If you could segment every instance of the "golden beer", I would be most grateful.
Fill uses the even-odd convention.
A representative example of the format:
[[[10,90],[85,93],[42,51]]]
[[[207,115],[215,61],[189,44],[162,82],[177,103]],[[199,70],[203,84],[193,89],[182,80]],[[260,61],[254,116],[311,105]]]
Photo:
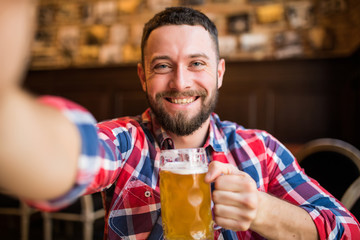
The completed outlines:
[[[190,166],[191,169],[184,168],[184,161],[180,165],[180,170],[174,163],[168,167],[162,168],[160,172],[160,189],[162,221],[164,230],[165,239],[171,240],[176,239],[182,239],[186,240],[191,239],[213,239],[213,223],[211,209],[211,200],[210,185],[204,181],[205,175],[207,171],[207,166],[205,162],[205,167],[197,166]]]

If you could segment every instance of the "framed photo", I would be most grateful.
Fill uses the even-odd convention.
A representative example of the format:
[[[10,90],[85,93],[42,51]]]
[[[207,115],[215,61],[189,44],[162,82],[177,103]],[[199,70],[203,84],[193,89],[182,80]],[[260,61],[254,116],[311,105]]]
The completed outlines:
[[[102,46],[101,47],[99,53],[99,62],[102,64],[114,64],[119,63],[123,60],[122,57],[122,47],[117,44],[107,44]]]
[[[287,30],[289,31],[278,32],[274,34],[274,54],[275,58],[281,59],[286,58],[291,58],[300,56],[304,54],[304,50],[303,43],[301,35],[298,31],[294,30]]]
[[[220,55],[223,56],[229,56],[237,51],[238,45],[238,40],[236,36],[230,35],[226,35],[224,36],[219,36],[219,47]]]
[[[255,9],[257,21],[261,24],[265,24],[274,23],[278,22],[284,19],[284,7],[283,5],[278,3],[273,3],[275,4],[267,4],[256,7],[256,9]]]
[[[102,25],[93,25],[85,31],[85,45],[100,45],[104,44],[107,40],[108,34],[108,29],[106,26]]]
[[[301,38],[300,33],[294,30],[290,30],[288,31],[278,32],[274,34],[274,44],[275,48],[280,48],[285,47],[291,45],[296,45],[301,44]]]
[[[118,44],[122,45],[123,44],[128,40],[129,36],[129,26],[124,24],[119,23],[117,24],[111,25],[111,27],[109,29],[109,43],[114,44]]]
[[[51,31],[43,30],[40,29],[36,31],[33,45],[34,46],[39,48],[44,47],[50,47],[53,43],[54,38],[54,34]]]
[[[250,30],[250,18],[248,13],[243,13],[234,15],[228,17],[228,32],[230,33],[237,34],[247,32]]]
[[[309,28],[307,36],[308,38],[309,44],[314,50],[318,51],[333,50],[335,47],[336,39],[335,34],[331,29],[317,26],[310,29]]]
[[[303,47],[300,45],[289,45],[291,46],[286,46],[286,47],[275,50],[274,54],[275,58],[279,59],[290,58],[298,57],[302,55],[303,55],[304,51]]]
[[[55,21],[56,13],[56,6],[52,4],[47,4],[45,5],[40,5],[38,8],[38,13],[37,18],[38,20],[38,24],[40,27],[52,25]]]
[[[314,11],[314,6],[312,2],[306,1],[293,1],[291,2],[287,2],[286,5],[286,17],[289,24],[292,28],[310,28],[314,23],[315,18]]]
[[[269,48],[269,35],[265,33],[245,33],[240,36],[240,42],[241,50],[245,52],[267,52]]]
[[[115,1],[99,1],[94,4],[93,14],[95,19],[95,23],[100,24],[110,24],[116,21],[117,15],[117,2]]]
[[[76,56],[78,49],[79,45],[79,41],[80,35],[78,26],[64,26],[66,27],[61,27],[58,32],[58,47],[62,56],[65,60],[66,59],[70,61],[73,61]]]

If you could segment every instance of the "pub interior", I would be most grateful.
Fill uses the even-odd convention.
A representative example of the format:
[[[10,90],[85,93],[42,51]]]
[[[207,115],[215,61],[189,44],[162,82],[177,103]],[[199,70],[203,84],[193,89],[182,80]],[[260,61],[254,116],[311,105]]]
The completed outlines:
[[[37,28],[32,48],[32,55],[23,87],[38,95],[48,94],[61,96],[77,102],[90,110],[98,121],[123,116],[141,114],[147,107],[147,102],[137,76],[136,65],[140,58],[140,42],[143,24],[156,12],[168,6],[189,5],[209,15],[218,27],[221,56],[226,59],[226,71],[216,110],[221,119],[233,121],[246,127],[266,130],[282,142],[297,156],[313,140],[326,138],[340,140],[350,145],[355,155],[360,147],[360,21],[360,2],[355,0],[158,0],[41,0],[38,7]],[[21,239],[21,217],[11,214],[2,214],[2,208],[21,206],[18,201],[0,195],[0,239]],[[82,239],[84,235],[82,222],[73,221],[53,220],[52,239]],[[338,163],[346,160],[341,158],[319,171],[338,173],[331,176],[340,181],[351,173],[348,185],[360,176],[360,163],[346,164]],[[29,217],[28,239],[44,239],[44,215],[36,210]],[[101,214],[93,221],[93,231],[87,239],[102,239],[103,224]],[[95,210],[101,209],[101,198],[92,195]],[[360,218],[360,204],[358,200],[351,211]],[[70,209],[79,212],[84,208],[80,200]],[[339,197],[343,196],[348,186],[338,185]],[[310,171],[317,164],[306,163]],[[339,165],[345,165],[344,169],[340,169]]]

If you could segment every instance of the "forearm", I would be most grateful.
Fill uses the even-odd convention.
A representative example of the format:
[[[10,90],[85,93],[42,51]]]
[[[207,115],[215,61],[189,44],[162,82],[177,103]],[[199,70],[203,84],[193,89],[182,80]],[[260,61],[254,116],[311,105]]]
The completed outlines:
[[[304,209],[269,195],[268,193],[259,192],[259,208],[255,219],[250,227],[251,229],[268,239],[305,239],[309,240],[314,239],[318,239],[318,233],[315,224],[308,213]]]
[[[39,103],[35,98],[16,88],[13,88],[1,93],[0,102],[0,186],[13,194],[26,198],[35,199],[49,199],[59,196],[69,190],[75,180],[77,165],[77,161],[80,150],[80,138],[75,126],[58,111],[53,108]]]

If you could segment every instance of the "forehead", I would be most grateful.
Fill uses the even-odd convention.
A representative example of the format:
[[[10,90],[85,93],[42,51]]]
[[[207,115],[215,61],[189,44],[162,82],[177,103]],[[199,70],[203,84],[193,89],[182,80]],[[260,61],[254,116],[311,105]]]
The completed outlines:
[[[213,41],[209,32],[203,27],[199,25],[194,26],[186,25],[167,25],[158,28],[152,31],[148,39],[144,49],[145,59],[150,59],[155,55],[164,55],[172,57],[177,57],[183,55],[188,55],[201,53],[205,53],[211,57],[216,57],[215,46]]]

